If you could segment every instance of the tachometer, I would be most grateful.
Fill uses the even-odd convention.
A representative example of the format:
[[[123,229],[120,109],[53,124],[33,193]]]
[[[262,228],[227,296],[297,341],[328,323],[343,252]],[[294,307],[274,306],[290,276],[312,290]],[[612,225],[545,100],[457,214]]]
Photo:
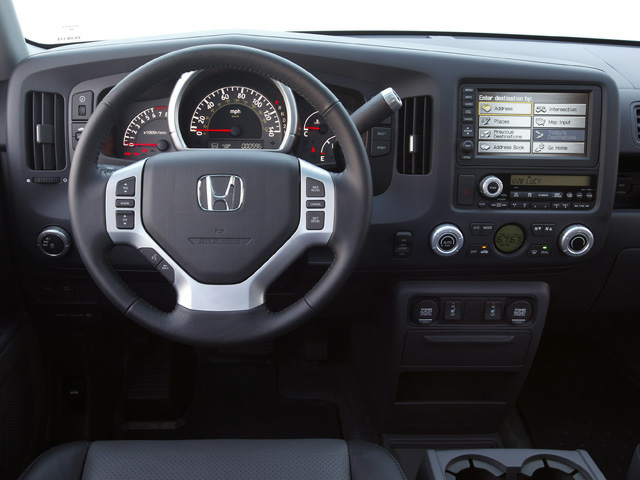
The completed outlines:
[[[160,152],[168,150],[171,146],[168,122],[168,106],[154,106],[145,109],[136,115],[129,123],[125,131],[122,142],[125,158],[145,158]]]
[[[189,146],[197,148],[250,149],[278,149],[282,143],[287,127],[287,119],[286,110],[279,100],[272,101],[259,91],[245,86],[236,85],[219,88],[205,96],[197,105],[192,115],[189,126]]]

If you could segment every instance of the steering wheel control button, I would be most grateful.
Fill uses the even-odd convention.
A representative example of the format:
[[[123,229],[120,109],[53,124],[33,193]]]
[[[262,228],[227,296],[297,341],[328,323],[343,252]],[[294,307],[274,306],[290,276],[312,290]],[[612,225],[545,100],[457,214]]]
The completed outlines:
[[[416,304],[413,311],[413,317],[416,322],[423,325],[432,323],[437,317],[439,312],[438,304],[431,300],[423,300]]]
[[[306,212],[306,226],[307,230],[321,230],[324,228],[325,218],[325,212],[319,211]]]
[[[411,253],[412,241],[412,232],[397,232],[394,239],[394,245],[393,256],[396,258],[405,258],[409,257]]]
[[[434,229],[430,236],[430,245],[434,252],[435,253],[440,256],[449,256],[454,255],[461,250],[464,242],[463,234],[457,226],[450,224],[443,224]]]
[[[531,319],[532,315],[532,306],[529,302],[524,300],[520,300],[512,303],[507,306],[505,315],[508,321],[515,324],[519,324],[524,323]]]
[[[135,223],[135,212],[131,211],[117,211],[116,214],[116,227],[119,229],[123,229],[127,230],[134,229]]]
[[[487,321],[498,321],[502,319],[502,301],[490,301],[485,301],[484,320]]]
[[[140,248],[138,251],[149,261],[154,268],[158,266],[163,259],[161,255],[157,253],[154,249],[150,248]]]
[[[71,238],[69,233],[65,230],[63,228],[54,226],[55,227],[50,227],[42,231],[39,235],[37,241],[37,245],[45,255],[52,257],[62,257],[67,253],[71,245]]]
[[[116,196],[135,196],[135,185],[136,181],[135,177],[129,177],[118,182],[116,186]]]
[[[462,301],[454,300],[452,301],[446,301],[444,308],[444,320],[462,320]]]
[[[306,178],[306,193],[307,197],[325,197],[325,189],[324,185],[321,181],[311,178]]]
[[[593,246],[594,241],[594,237],[591,231],[584,225],[575,224],[567,227],[561,232],[558,240],[559,246],[562,252],[569,256],[578,257],[582,256],[588,253]]]
[[[174,283],[175,279],[175,273],[173,268],[166,261],[162,260],[158,266],[157,264],[156,270],[160,272],[166,280],[167,280],[172,284]]]
[[[503,184],[501,180],[495,176],[491,175],[482,179],[479,186],[480,192],[484,197],[489,198],[497,198],[502,194],[503,190]]]
[[[324,200],[307,200],[306,205],[307,208],[312,209],[321,209],[325,208],[326,205]]]
[[[134,208],[135,206],[135,200],[133,199],[116,199],[115,204],[116,208]]]

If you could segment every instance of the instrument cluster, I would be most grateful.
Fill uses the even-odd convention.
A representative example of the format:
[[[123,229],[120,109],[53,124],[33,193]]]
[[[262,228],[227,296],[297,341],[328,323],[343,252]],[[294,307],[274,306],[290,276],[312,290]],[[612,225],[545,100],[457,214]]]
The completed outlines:
[[[318,111],[284,85],[274,80],[254,74],[232,70],[219,69],[186,73],[182,75],[170,92],[163,88],[156,99],[148,95],[146,99],[130,106],[112,131],[99,162],[107,166],[125,165],[160,153],[190,149],[260,149],[290,153],[311,163],[330,169],[340,168],[342,157],[333,132]],[[364,103],[364,97],[354,90],[332,89],[351,113]]]

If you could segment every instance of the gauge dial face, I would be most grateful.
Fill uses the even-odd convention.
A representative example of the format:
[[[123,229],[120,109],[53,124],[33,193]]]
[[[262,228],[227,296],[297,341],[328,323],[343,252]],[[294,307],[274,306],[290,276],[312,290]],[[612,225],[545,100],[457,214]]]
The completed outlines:
[[[317,110],[306,118],[303,125],[301,144],[303,158],[315,164],[323,164],[335,165],[334,146],[336,138],[324,119]]]
[[[286,109],[278,100],[272,101],[257,90],[244,86],[227,86],[218,89],[205,96],[198,104],[193,112],[189,126],[190,146],[197,148],[250,149],[276,149],[280,147],[284,138],[284,134],[287,130],[287,120]]]
[[[168,120],[168,106],[155,106],[147,108],[135,116],[129,123],[125,131],[123,138],[123,144],[124,154],[126,158],[138,159],[147,157],[167,150],[171,148],[171,144]]]

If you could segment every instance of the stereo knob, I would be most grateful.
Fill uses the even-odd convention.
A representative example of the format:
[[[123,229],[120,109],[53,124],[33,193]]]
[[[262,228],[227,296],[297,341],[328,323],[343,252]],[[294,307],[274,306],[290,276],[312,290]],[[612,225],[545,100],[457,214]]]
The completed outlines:
[[[45,228],[39,235],[37,241],[37,245],[45,255],[52,257],[62,257],[68,252],[71,246],[71,235],[61,227],[55,226]]]
[[[503,190],[503,184],[501,180],[495,176],[491,175],[482,179],[479,185],[479,189],[481,194],[487,198],[494,198],[499,197]]]
[[[588,253],[593,246],[594,241],[594,237],[591,231],[585,226],[579,224],[575,224],[567,227],[562,231],[559,237],[559,246],[562,252],[569,256],[576,257],[582,256]]]
[[[462,249],[464,241],[463,234],[457,226],[450,224],[442,224],[435,228],[430,235],[430,245],[434,252],[435,253],[440,256],[451,256],[456,254]]]

